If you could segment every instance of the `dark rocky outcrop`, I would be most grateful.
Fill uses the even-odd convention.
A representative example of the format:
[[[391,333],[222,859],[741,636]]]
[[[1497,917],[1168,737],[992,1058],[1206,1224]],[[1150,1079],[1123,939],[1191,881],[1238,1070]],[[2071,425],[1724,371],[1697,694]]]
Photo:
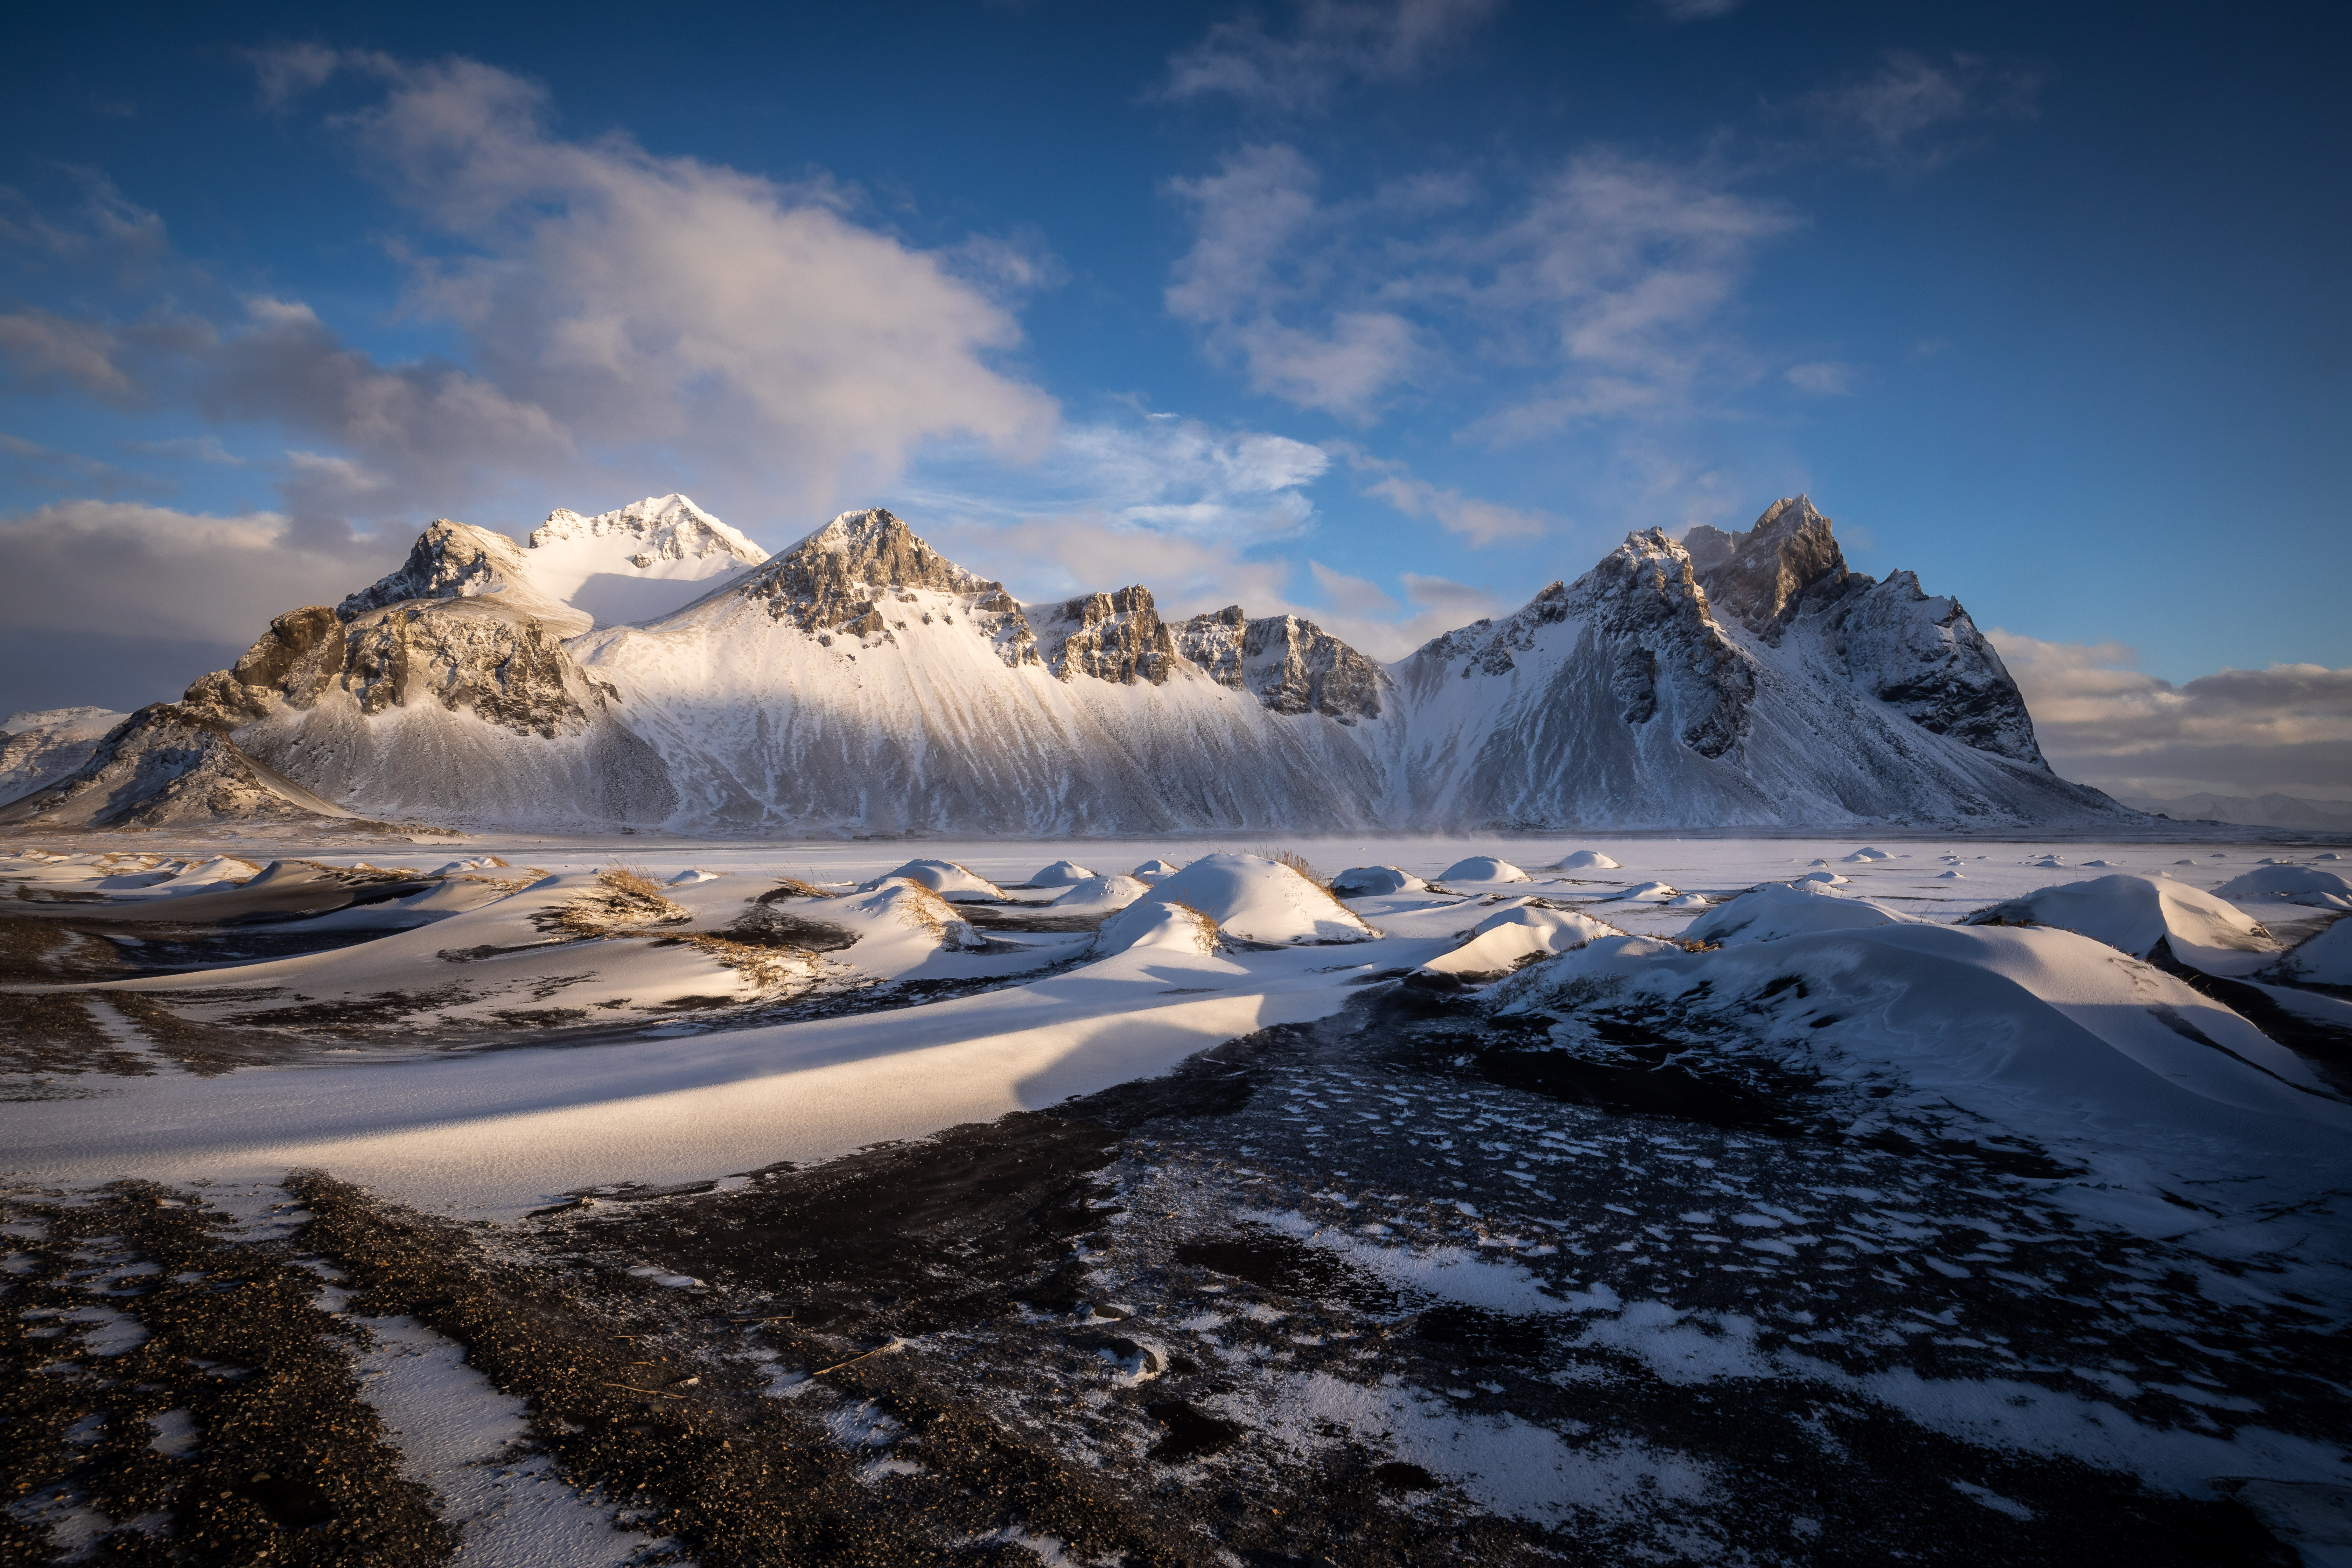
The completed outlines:
[[[1175,647],[1184,658],[1223,686],[1255,692],[1270,710],[1287,715],[1317,713],[1348,723],[1380,717],[1386,674],[1378,664],[1310,622],[1289,615],[1249,619],[1238,605],[1188,619],[1175,628]]]
[[[992,640],[1007,667],[1039,663],[1034,633],[1021,608],[1000,584],[966,571],[939,554],[887,510],[873,509],[845,514],[742,579],[734,591],[748,599],[766,601],[771,616],[827,639],[836,633],[868,642],[895,644],[896,605],[918,590],[962,596],[971,624]]]
[[[1171,630],[1159,616],[1151,594],[1138,584],[1109,593],[1097,593],[1036,609],[1030,621],[1037,632],[1041,658],[1055,676],[1066,681],[1080,674],[1121,684],[1164,684],[1176,670],[1178,653]]]
[[[1777,644],[1786,626],[1797,616],[1869,585],[1873,579],[1849,571],[1829,521],[1802,496],[1777,500],[1748,531],[1730,534],[1703,524],[1690,529],[1683,542],[1698,582],[1706,588],[1715,615],[1729,615],[1770,644]]]

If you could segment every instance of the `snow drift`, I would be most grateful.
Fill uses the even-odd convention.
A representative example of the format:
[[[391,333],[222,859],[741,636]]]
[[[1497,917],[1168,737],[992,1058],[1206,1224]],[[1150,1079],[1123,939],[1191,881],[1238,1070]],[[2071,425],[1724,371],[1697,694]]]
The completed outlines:
[[[2244,1172],[2250,1160],[2305,1161],[2338,1148],[2352,1130],[2352,1110],[2293,1052],[2180,981],[2089,938],[2053,928],[1937,925],[1896,919],[1866,927],[1741,942],[1696,954],[1638,939],[1603,939],[1535,964],[1495,989],[1497,1010],[1553,1016],[1557,1047],[1605,1066],[1623,1051],[1593,1026],[1615,1023],[1667,1044],[1683,1070],[1776,1085],[1773,1095],[1812,1094],[1846,1136],[1940,1141],[2040,1151],[2057,1158],[2179,1173]],[[1791,895],[1831,908],[1853,900]]]
[[[1356,942],[1378,934],[1339,899],[1286,865],[1248,854],[1219,854],[1202,858],[1150,890],[1121,917],[1141,919],[1138,912],[1152,905],[1184,905],[1213,921],[1229,935],[1262,944]]]
[[[2220,897],[2168,878],[2115,875],[2038,890],[2027,897],[1997,904],[1969,916],[1969,924],[2050,926],[2074,931],[2140,959],[2168,958],[2216,975],[2243,974],[2268,965],[2282,947],[2267,930]]]

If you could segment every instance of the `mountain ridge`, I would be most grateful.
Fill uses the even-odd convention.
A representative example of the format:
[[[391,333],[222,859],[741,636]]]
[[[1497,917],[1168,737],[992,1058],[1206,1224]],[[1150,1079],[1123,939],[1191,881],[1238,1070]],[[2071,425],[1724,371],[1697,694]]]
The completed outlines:
[[[283,615],[235,668],[195,681],[184,702],[264,767],[346,809],[475,823],[641,824],[687,832],[1209,833],[1237,830],[1857,826],[2084,826],[2138,816],[2049,772],[2017,686],[1958,600],[1929,596],[1908,572],[1876,579],[1847,567],[1829,521],[1802,496],[1780,500],[1743,532],[1638,531],[1573,582],[1553,581],[1511,615],[1457,627],[1385,666],[1296,615],[1251,617],[1238,605],[1171,623],[1142,584],[1031,605],[944,557],[887,509],[845,511],[772,557],[678,495],[592,517],[555,511],[527,543],[446,519],[426,527],[402,567],[341,602]],[[608,578],[661,609],[616,624],[584,607],[583,586]]]

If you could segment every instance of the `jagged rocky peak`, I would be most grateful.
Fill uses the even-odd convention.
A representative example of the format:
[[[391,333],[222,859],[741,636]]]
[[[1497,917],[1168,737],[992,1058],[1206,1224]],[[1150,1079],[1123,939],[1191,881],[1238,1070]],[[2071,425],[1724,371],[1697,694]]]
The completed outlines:
[[[1042,660],[1057,678],[1066,681],[1079,674],[1121,684],[1164,684],[1176,670],[1178,656],[1175,641],[1147,588],[1134,585],[1113,592],[1090,594],[1055,605],[1029,606],[1028,616]]]
[[[333,613],[347,622],[364,613],[410,600],[470,597],[504,592],[528,582],[529,570],[520,546],[501,533],[446,519],[436,519],[419,534],[403,565],[368,587],[347,596]]]
[[[642,570],[661,560],[684,561],[720,554],[753,566],[768,561],[768,553],[738,531],[699,508],[691,499],[675,492],[665,496],[648,498],[611,511],[587,517],[564,508],[553,510],[528,540],[531,549],[549,549],[569,542],[612,538],[616,543],[635,543],[640,547],[626,558]]]
[[[518,734],[549,738],[583,732],[615,695],[583,673],[547,621],[485,597],[427,607],[404,602],[344,619],[341,612],[315,605],[279,616],[232,668],[201,677],[182,698],[186,711],[224,730],[236,730],[281,710],[308,711],[335,689],[349,692],[364,718],[429,699],[452,713],[463,710]]]
[[[1019,611],[1001,585],[953,564],[912,532],[902,520],[884,509],[871,509],[841,514],[745,579],[737,590],[748,597],[768,600],[771,615],[812,633],[842,630],[865,637],[886,635],[890,618],[884,605],[891,597],[926,591],[968,597],[976,608],[999,614]]]
[[[1628,726],[1644,726],[1667,708],[1680,742],[1706,758],[1720,758],[1745,732],[1757,680],[1748,658],[1716,620],[1689,552],[1655,528],[1634,532],[1571,585],[1553,582],[1514,615],[1498,622],[1482,621],[1434,639],[1412,655],[1412,664],[1466,679],[1511,677],[1523,658],[1547,645],[1557,657],[1568,651],[1550,628],[1572,622],[1570,641],[1591,644],[1618,716]]]
[[[1249,619],[1238,605],[1192,617],[1175,627],[1176,651],[1222,685],[1255,693],[1268,710],[1287,715],[1318,712],[1345,723],[1380,717],[1388,675],[1379,665],[1311,622],[1289,615]]]
[[[1829,521],[1803,495],[1778,500],[1748,531],[1728,533],[1703,523],[1689,530],[1682,543],[1717,614],[1734,615],[1744,626],[1775,642],[1781,628],[1808,604],[1825,602],[1871,583],[1869,577],[1849,572]]]

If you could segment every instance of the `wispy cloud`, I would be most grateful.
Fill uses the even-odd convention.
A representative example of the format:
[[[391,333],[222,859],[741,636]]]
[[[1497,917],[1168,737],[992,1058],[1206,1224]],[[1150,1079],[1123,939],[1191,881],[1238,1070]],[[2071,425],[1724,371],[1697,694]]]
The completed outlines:
[[[1194,209],[1195,243],[1177,265],[1165,299],[1171,315],[1201,328],[1213,356],[1244,367],[1253,390],[1359,421],[1370,418],[1385,389],[1408,373],[1419,353],[1412,325],[1392,310],[1336,301],[1362,287],[1344,275],[1350,262],[1349,214],[1326,213],[1317,203],[1318,171],[1295,148],[1279,144],[1250,148],[1226,159],[1219,174],[1172,184],[1171,190]]]
[[[1297,0],[1288,28],[1271,32],[1254,14],[1214,24],[1200,42],[1172,57],[1158,96],[1177,100],[1225,96],[1256,108],[1292,111],[1319,110],[1343,86],[1390,82],[1412,78],[1501,6],[1501,0]]]
[[[1721,345],[1711,330],[1758,247],[1799,221],[1784,205],[1736,192],[1707,170],[1590,148],[1507,199],[1488,198],[1460,171],[1440,171],[1336,204],[1320,198],[1318,171],[1296,147],[1273,143],[1229,156],[1217,173],[1171,187],[1194,210],[1195,242],[1175,268],[1166,300],[1171,314],[1200,328],[1210,358],[1242,368],[1254,390],[1369,425],[1395,399],[1434,385],[1458,386],[1484,377],[1494,391],[1468,434],[1496,445],[1541,438],[1579,422],[1683,412]]]
[[[1917,174],[1945,164],[1975,145],[1992,124],[2032,118],[2038,112],[2039,74],[2021,67],[2001,65],[1958,53],[1939,63],[1910,51],[1886,53],[1869,72],[1798,98],[1793,108],[1810,124],[1824,151],[1905,174]]]
[[[1087,516],[1134,531],[1232,541],[1242,547],[1296,535],[1312,524],[1317,512],[1307,489],[1330,467],[1330,456],[1318,447],[1269,432],[1223,428],[1170,413],[1137,413],[1129,417],[1066,423],[1045,453],[1016,464],[973,444],[936,448],[893,490],[909,509],[927,516],[997,526],[1048,515]]]
[[[1546,515],[1464,495],[1458,489],[1439,486],[1412,475],[1402,461],[1382,458],[1351,443],[1334,443],[1331,449],[1344,457],[1357,474],[1370,476],[1362,492],[1381,499],[1410,518],[1432,521],[1476,547],[1509,540],[1542,537],[1559,521]]]
[[[1782,373],[1784,380],[1800,390],[1820,395],[1849,395],[1855,390],[1859,380],[1859,371],[1854,365],[1839,362],[1808,362],[1790,366]]]
[[[1728,15],[1740,7],[1744,0],[1648,0],[1648,8],[1670,22],[1681,24],[1712,19]]]
[[[229,450],[217,435],[206,434],[202,436],[176,437],[159,440],[134,440],[122,442],[123,449],[142,455],[190,460],[224,467],[247,467],[247,459]]]
[[[1995,628],[1990,635],[2027,699],[2044,751],[2062,773],[2114,791],[2165,796],[2207,791],[2232,794],[2337,792],[2352,778],[2352,670],[2309,664],[2278,664],[2261,670],[2225,669],[2177,685],[2137,669],[2137,651],[2116,642],[2094,645],[2046,641]]]

